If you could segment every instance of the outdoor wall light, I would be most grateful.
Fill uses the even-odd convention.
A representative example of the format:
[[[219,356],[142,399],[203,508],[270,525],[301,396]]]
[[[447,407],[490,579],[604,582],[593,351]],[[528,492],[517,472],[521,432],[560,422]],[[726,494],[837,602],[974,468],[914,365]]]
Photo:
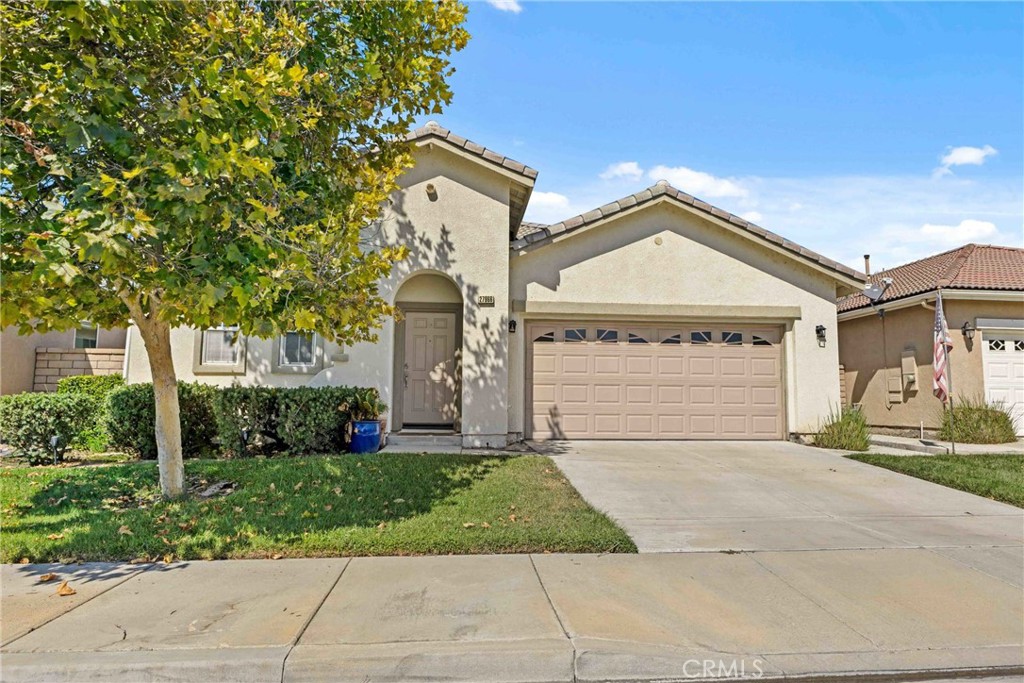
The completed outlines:
[[[508,331],[513,334],[516,332],[517,326],[517,321],[515,320],[510,320],[508,326]]]
[[[976,329],[969,321],[965,321],[961,328],[962,334],[966,340],[973,340],[975,335]]]
[[[815,329],[816,336],[820,347],[824,347],[826,344],[826,327],[823,325],[817,325]]]

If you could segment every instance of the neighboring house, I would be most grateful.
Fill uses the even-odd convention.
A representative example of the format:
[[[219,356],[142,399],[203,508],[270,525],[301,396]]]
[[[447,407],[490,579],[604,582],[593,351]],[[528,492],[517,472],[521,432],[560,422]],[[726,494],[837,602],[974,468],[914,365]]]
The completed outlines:
[[[426,428],[454,431],[466,446],[500,446],[524,438],[684,439],[689,438],[782,439],[794,432],[811,432],[840,400],[835,300],[864,286],[861,274],[662,183],[558,224],[545,226],[522,222],[537,172],[430,123],[412,134],[416,164],[404,177],[379,230],[382,239],[407,245],[410,252],[380,289],[405,315],[384,325],[378,341],[345,348],[292,334],[275,340],[241,339],[235,342],[231,330],[174,329],[171,336],[178,376],[216,384],[317,385],[365,385],[378,387],[390,406],[389,425],[395,431]],[[148,381],[151,373],[136,329],[128,334],[128,381]]]
[[[845,367],[848,402],[860,405],[871,425],[892,428],[933,429],[939,427],[942,404],[931,392],[935,292],[941,288],[944,309],[953,342],[950,358],[953,398],[966,397],[1000,401],[1015,411],[1018,433],[1024,430],[1024,249],[970,244],[959,248],[871,275],[874,284],[891,277],[893,283],[874,308],[862,293],[838,301],[840,363]]]
[[[3,328],[0,334],[0,394],[10,394],[28,391],[55,391],[57,381],[62,377],[87,374],[120,374],[123,370],[126,329],[107,329],[92,327],[83,327],[76,330],[19,335],[16,327]]]

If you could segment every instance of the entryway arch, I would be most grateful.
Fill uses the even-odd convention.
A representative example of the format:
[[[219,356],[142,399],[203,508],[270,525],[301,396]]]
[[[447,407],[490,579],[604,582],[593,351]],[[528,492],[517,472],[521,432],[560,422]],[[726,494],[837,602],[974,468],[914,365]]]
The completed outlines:
[[[422,271],[409,275],[397,290],[394,302],[400,313],[395,328],[394,351],[394,392],[393,429],[413,428],[460,431],[463,297],[455,283],[444,274],[433,271]]]

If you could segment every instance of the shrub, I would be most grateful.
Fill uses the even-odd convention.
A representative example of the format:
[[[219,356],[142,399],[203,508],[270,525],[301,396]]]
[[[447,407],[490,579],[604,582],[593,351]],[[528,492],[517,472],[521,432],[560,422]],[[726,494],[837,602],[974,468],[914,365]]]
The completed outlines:
[[[76,394],[42,393],[23,393],[0,398],[0,438],[26,455],[33,464],[47,461],[52,455],[50,441],[53,434],[60,437],[59,449],[61,454],[65,448],[79,440],[83,431],[91,425],[96,411],[96,400],[89,396]]]
[[[82,375],[67,377],[59,380],[57,387],[57,394],[75,394],[91,397],[94,402],[94,413],[91,419],[91,424],[80,435],[74,446],[97,452],[101,452],[107,449],[109,438],[106,430],[107,396],[115,389],[124,386],[124,379],[119,375]]]
[[[941,426],[938,433],[938,438],[945,441],[954,441],[964,443],[987,444],[996,444],[1013,442],[1017,440],[1013,417],[1003,403],[989,403],[979,396],[953,399],[953,410],[943,409],[941,415]]]
[[[214,405],[217,432],[222,452],[242,456],[257,453],[267,452],[280,445],[280,439],[277,433],[279,389],[268,387],[244,387],[235,385],[218,390]],[[242,447],[242,430],[247,430],[247,445],[244,453]]]
[[[302,387],[281,390],[279,397],[278,433],[286,448],[296,453],[322,453],[344,451],[344,432],[349,416],[341,407],[352,399],[355,390],[348,387]]]
[[[143,459],[155,459],[157,455],[155,436],[155,405],[152,383],[125,385],[109,393],[108,400],[106,426],[112,447],[136,453]],[[185,457],[200,455],[213,448],[212,441],[216,433],[214,400],[218,388],[202,384],[178,382],[180,419],[182,432],[182,450]]]
[[[870,434],[866,419],[860,410],[852,408],[843,408],[837,411],[831,409],[828,419],[814,439],[815,445],[825,448],[854,451],[868,451],[870,444]]]

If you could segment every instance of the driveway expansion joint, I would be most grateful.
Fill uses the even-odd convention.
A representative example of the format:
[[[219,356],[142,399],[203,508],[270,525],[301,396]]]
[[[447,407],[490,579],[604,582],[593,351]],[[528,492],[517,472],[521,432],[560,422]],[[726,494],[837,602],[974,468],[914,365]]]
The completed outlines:
[[[345,572],[352,562],[352,558],[348,558],[342,566],[337,576],[329,588],[325,591],[323,596],[315,608],[311,612],[289,645],[281,663],[281,683],[285,683],[285,672],[288,658],[306,631],[312,621],[319,612],[328,598],[340,581]]]

